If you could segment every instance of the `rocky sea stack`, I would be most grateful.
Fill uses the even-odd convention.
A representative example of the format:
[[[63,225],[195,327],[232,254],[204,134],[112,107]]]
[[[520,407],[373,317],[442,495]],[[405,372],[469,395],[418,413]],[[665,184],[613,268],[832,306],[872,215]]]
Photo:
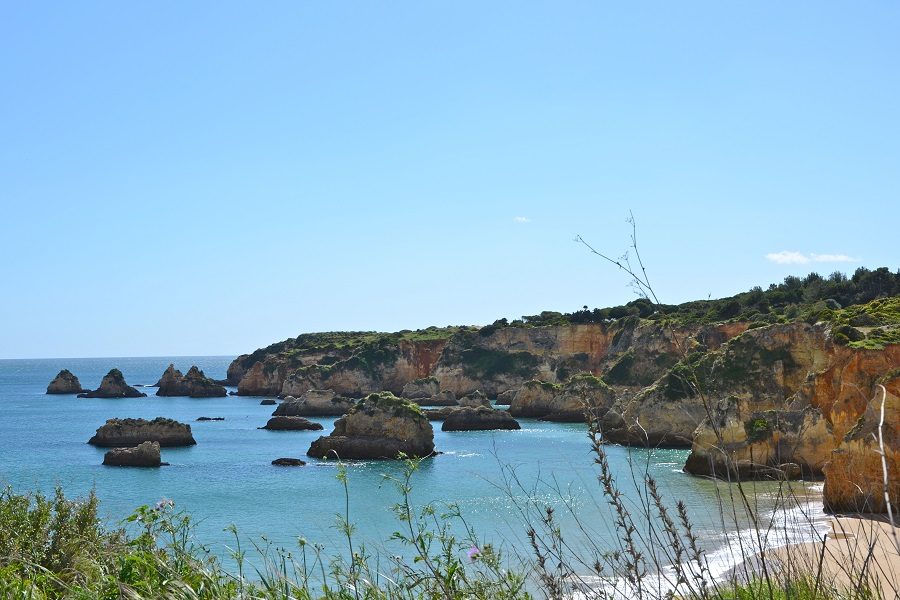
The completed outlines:
[[[507,411],[480,406],[476,408],[470,407],[462,407],[451,411],[446,417],[442,426],[442,431],[467,431],[490,430],[520,430],[520,425]]]
[[[304,417],[294,416],[276,416],[269,419],[266,425],[260,429],[283,431],[323,430],[323,425],[310,421]]]
[[[194,398],[224,397],[228,394],[225,388],[206,376],[197,366],[192,366],[185,376],[171,363],[157,383],[158,389],[156,396],[186,396]]]
[[[150,421],[143,419],[109,419],[104,425],[97,429],[96,433],[87,443],[101,447],[132,447],[149,441],[158,443],[163,447],[189,446],[197,444],[192,435],[190,425],[162,417],[158,417]]]
[[[402,454],[409,457],[425,457],[434,454],[433,430],[429,420],[418,406],[410,401],[399,398],[388,392],[372,394],[361,400],[342,417],[336,421],[333,432],[314,441],[306,455],[321,458],[360,459],[396,459]]]
[[[82,388],[78,378],[67,369],[62,369],[47,387],[46,394],[78,394],[87,391]]]
[[[438,379],[432,376],[416,379],[404,385],[402,391],[401,396],[408,399],[421,401],[426,400],[440,393],[440,385]]]
[[[289,396],[273,411],[273,416],[341,416],[353,407],[356,401],[350,398],[339,396],[330,390],[309,390],[297,398]]]
[[[119,369],[114,368],[104,376],[98,389],[77,395],[80,398],[131,398],[146,397],[145,393],[140,392],[126,383],[123,375]]]
[[[586,422],[589,414],[605,413],[616,399],[615,392],[603,380],[588,373],[583,373],[572,376],[566,384],[556,384],[533,380],[525,383],[510,401],[510,414],[515,417],[530,417],[544,420],[568,422]]]
[[[102,464],[110,466],[153,467],[159,467],[168,464],[161,461],[160,443],[156,442],[151,442],[147,441],[140,444],[134,447],[126,448],[114,448],[106,453]]]

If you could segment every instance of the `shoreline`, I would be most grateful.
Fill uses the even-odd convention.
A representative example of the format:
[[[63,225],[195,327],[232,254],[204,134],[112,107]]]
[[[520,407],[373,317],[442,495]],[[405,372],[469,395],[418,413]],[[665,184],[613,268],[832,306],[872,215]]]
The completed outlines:
[[[778,580],[796,580],[804,577],[820,579],[822,586],[841,589],[851,589],[861,585],[869,588],[883,598],[900,598],[900,526],[890,524],[887,515],[873,514],[844,514],[827,516],[828,530],[819,541],[800,542],[767,549],[736,568],[747,573],[758,575],[762,570],[762,560],[768,569],[773,569]],[[864,573],[865,581],[859,582]]]

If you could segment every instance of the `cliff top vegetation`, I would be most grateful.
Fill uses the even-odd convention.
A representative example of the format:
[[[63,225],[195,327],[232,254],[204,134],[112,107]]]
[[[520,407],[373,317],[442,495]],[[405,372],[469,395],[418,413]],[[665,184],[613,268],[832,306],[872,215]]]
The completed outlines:
[[[826,277],[814,272],[804,277],[788,276],[780,283],[770,285],[765,289],[759,286],[725,298],[692,301],[676,305],[656,304],[645,298],[639,298],[620,306],[579,310],[569,313],[546,311],[512,320],[501,318],[484,327],[462,326],[433,327],[389,333],[369,331],[306,333],[257,350],[240,361],[246,368],[270,355],[290,356],[315,352],[340,354],[348,357],[362,350],[407,341],[445,341],[460,333],[488,335],[505,327],[540,327],[595,323],[608,323],[621,319],[643,319],[680,325],[708,324],[729,321],[744,321],[756,326],[802,320],[809,322],[828,321],[837,326],[862,327],[861,322],[869,323],[868,327],[882,329],[856,340],[848,338],[846,343],[858,347],[881,347],[885,343],[900,342],[900,333],[891,327],[900,324],[900,269],[892,273],[886,266],[871,270],[860,266],[850,277],[838,271]],[[871,303],[882,298],[893,298],[893,302]]]

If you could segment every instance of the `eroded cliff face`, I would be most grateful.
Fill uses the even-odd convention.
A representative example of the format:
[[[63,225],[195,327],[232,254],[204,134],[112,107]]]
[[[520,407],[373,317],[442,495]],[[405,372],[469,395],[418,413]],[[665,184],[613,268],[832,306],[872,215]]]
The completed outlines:
[[[826,328],[799,323],[775,325],[747,331],[714,350],[707,352],[694,352],[651,385],[643,389],[632,398],[620,401],[604,419],[604,436],[607,441],[635,445],[691,446],[696,428],[707,418],[724,423],[728,418],[728,405],[749,406],[756,411],[787,409],[791,395],[795,394],[810,372],[815,372],[827,364]]]
[[[311,389],[332,389],[338,394],[357,397],[384,390],[402,394],[405,386],[418,379],[432,377],[442,391],[461,397],[480,389],[491,397],[519,389],[530,379],[560,384],[579,372],[601,375],[618,390],[630,395],[657,379],[676,362],[683,349],[714,348],[747,329],[747,323],[738,323],[674,328],[626,317],[610,323],[539,327],[507,327],[490,330],[461,330],[446,339],[416,341],[383,339],[353,347],[305,350],[293,349],[289,340],[238,358],[229,367],[229,381],[241,374],[237,392],[242,395],[300,395]]]
[[[510,390],[517,390],[530,380],[562,384],[574,374],[586,372],[601,377],[624,392],[634,391],[654,381],[678,360],[682,350],[699,347],[713,348],[746,330],[747,323],[735,323],[675,328],[654,323],[641,323],[636,319],[621,319],[608,324],[588,324],[552,327],[524,328],[506,327],[485,336],[475,332],[454,336],[437,365],[434,374],[443,390],[450,390],[460,397],[480,388],[493,398]]]
[[[279,379],[283,382],[278,394],[299,396],[311,389],[329,389],[341,395],[358,397],[381,391],[390,391],[399,395],[409,382],[428,377],[433,370],[446,344],[445,340],[412,342],[403,340],[393,346],[367,348],[342,360],[329,364],[312,364],[296,369],[285,378],[279,372],[271,379],[274,385]]]
[[[723,477],[758,477],[825,476],[825,506],[835,511],[884,511],[883,471],[880,450],[876,441],[881,405],[881,384],[886,390],[883,437],[892,501],[900,501],[900,466],[897,461],[900,444],[900,345],[888,345],[881,349],[852,348],[834,343],[833,330],[827,326],[798,323],[764,328],[748,332],[693,365],[703,396],[684,386],[684,370],[671,372],[629,408],[639,423],[649,423],[664,413],[663,398],[678,401],[678,410],[692,410],[701,415],[709,409],[692,436],[692,452],[685,466],[686,472]]]
[[[858,365],[882,364],[884,360],[894,358],[893,367],[873,383],[869,397],[864,404],[858,399],[849,400],[854,394],[838,394],[831,413],[835,423],[835,433],[846,431],[843,435],[835,435],[836,446],[824,468],[825,477],[824,500],[826,509],[835,512],[886,512],[884,480],[886,466],[887,490],[893,507],[900,505],[900,370],[900,345],[886,347],[884,357],[855,355],[843,370],[848,376],[848,382],[859,376],[864,381],[871,380],[870,374],[857,371]],[[844,427],[853,419],[854,408],[861,409],[853,426],[845,431]],[[883,442],[884,464],[882,460],[882,451],[879,439]],[[867,388],[860,388],[859,393],[864,393]],[[866,354],[878,351],[866,350]]]

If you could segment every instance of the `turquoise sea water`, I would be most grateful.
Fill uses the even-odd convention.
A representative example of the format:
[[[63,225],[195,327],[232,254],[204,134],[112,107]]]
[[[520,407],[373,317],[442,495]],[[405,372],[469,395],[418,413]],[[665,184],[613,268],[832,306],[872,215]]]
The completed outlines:
[[[104,516],[115,524],[139,506],[169,497],[198,520],[198,537],[226,560],[234,537],[224,529],[233,523],[247,539],[259,540],[264,534],[273,544],[294,549],[298,537],[324,544],[332,553],[345,550],[343,539],[335,527],[335,514],[343,510],[343,489],[336,478],[335,464],[305,457],[310,442],[324,432],[272,432],[261,429],[274,407],[260,405],[260,397],[231,397],[211,399],[157,398],[153,387],[146,388],[147,398],[114,400],[45,395],[46,386],[61,368],[69,368],[86,388],[95,388],[109,368],[119,367],[130,384],[153,385],[171,361],[184,372],[195,363],[213,378],[223,378],[231,357],[164,357],[18,360],[0,360],[0,485],[19,491],[41,490],[48,493],[59,484],[70,496],[97,490]],[[615,547],[613,520],[599,491],[585,426],[521,420],[522,430],[495,432],[441,432],[439,422],[435,430],[435,447],[443,453],[423,462],[413,479],[415,503],[458,503],[465,518],[478,534],[512,550],[526,550],[523,508],[531,501],[555,506],[563,531],[576,546],[589,536],[597,545]],[[633,490],[630,464],[647,465],[667,498],[684,500],[706,547],[715,552],[742,525],[721,517],[716,496],[728,487],[681,473],[687,450],[608,448],[612,467],[634,506],[642,502]],[[158,469],[132,469],[101,466],[104,451],[85,443],[107,418],[164,416],[191,423],[197,446],[163,450],[163,459],[172,465]],[[358,536],[372,551],[396,553],[396,549],[384,543],[399,526],[390,508],[400,497],[386,477],[400,477],[404,466],[394,460],[349,463],[350,519],[356,525]],[[272,467],[272,459],[288,456],[309,460],[305,468]],[[773,493],[770,486],[763,484],[753,487],[763,508]],[[225,417],[225,421],[195,422],[201,416]],[[326,433],[330,432],[333,418],[320,418]],[[519,484],[503,484],[513,472]],[[588,531],[577,526],[571,508]]]

